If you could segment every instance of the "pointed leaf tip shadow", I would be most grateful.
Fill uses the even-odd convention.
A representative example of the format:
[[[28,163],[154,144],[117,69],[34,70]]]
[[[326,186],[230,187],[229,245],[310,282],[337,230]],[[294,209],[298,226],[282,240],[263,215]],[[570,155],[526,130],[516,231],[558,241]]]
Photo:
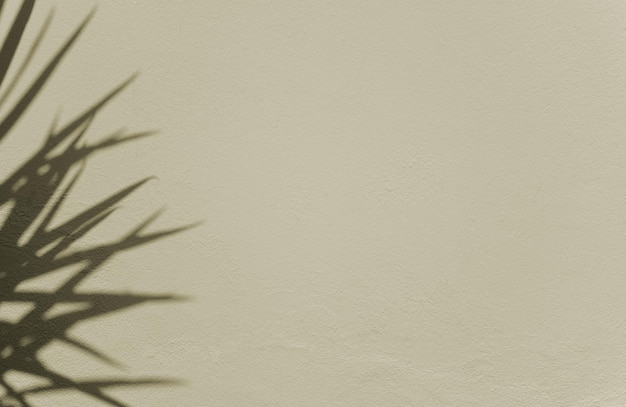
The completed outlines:
[[[128,196],[133,192],[152,179],[154,177],[147,177],[139,181],[126,187],[121,190],[78,214],[60,225],[49,231],[42,230],[30,241],[28,246],[30,250],[36,251],[42,248],[65,235],[74,233],[76,230],[92,220],[96,217],[109,210],[115,205]],[[48,224],[51,222],[46,219]],[[53,209],[57,210],[55,205]]]
[[[93,115],[97,112],[134,81],[137,76],[136,72],[107,94],[64,127],[53,134],[50,134],[43,149],[42,148],[44,154],[52,150],[66,139],[85,123]]]
[[[57,339],[88,354],[110,366],[115,367],[119,369],[124,369],[125,367],[122,363],[116,360],[82,341],[75,339],[71,338],[66,335],[57,337]]]
[[[43,39],[52,21],[54,13],[54,8],[52,8],[42,26],[31,46],[28,53],[9,84],[0,98],[0,105],[3,105],[6,100],[10,95],[22,77]]]
[[[53,73],[63,58],[78,38],[94,14],[89,14],[78,27],[71,36],[52,59],[13,108],[0,123],[0,141],[7,135],[9,131],[23,115],[34,100]]]

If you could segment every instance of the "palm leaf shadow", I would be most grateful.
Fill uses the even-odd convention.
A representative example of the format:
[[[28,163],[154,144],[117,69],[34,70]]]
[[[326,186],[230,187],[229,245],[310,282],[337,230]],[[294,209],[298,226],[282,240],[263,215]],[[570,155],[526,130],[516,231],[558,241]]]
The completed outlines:
[[[77,289],[80,284],[99,270],[106,261],[117,254],[185,230],[188,226],[152,232],[145,232],[158,216],[157,212],[118,239],[86,248],[77,245],[85,236],[109,217],[119,203],[147,181],[143,180],[121,189],[61,223],[57,221],[58,214],[79,178],[87,160],[96,153],[151,134],[116,132],[93,144],[84,143],[83,139],[96,115],[131,82],[132,78],[115,88],[62,127],[51,129],[40,148],[0,183],[0,206],[6,213],[0,232],[0,305],[7,303],[30,304],[32,309],[16,321],[0,321],[0,386],[6,393],[4,401],[0,400],[0,406],[11,405],[30,407],[27,395],[70,389],[98,399],[108,405],[123,407],[127,405],[106,394],[105,390],[112,386],[127,386],[163,384],[171,381],[157,378],[139,379],[114,378],[96,381],[89,381],[67,377],[44,363],[41,357],[43,350],[55,341],[65,343],[104,362],[115,365],[113,359],[70,335],[70,330],[77,325],[101,316],[149,302],[175,300],[180,298],[170,295],[151,295],[99,292],[82,292]],[[35,3],[31,0],[24,0],[0,50],[0,90],[4,90],[0,104],[5,102],[15,83],[22,75],[45,33],[51,18],[46,20],[30,51],[8,86],[3,85]],[[0,142],[9,135],[17,122],[22,118],[89,21],[90,14],[62,46],[17,101],[0,120]],[[73,270],[60,286],[44,290],[21,290],[19,285],[65,268]],[[8,379],[12,372],[19,372],[45,379],[47,384],[29,388],[18,388]],[[81,308],[59,313],[53,312],[59,305],[80,304]],[[0,0],[0,11],[4,2]]]

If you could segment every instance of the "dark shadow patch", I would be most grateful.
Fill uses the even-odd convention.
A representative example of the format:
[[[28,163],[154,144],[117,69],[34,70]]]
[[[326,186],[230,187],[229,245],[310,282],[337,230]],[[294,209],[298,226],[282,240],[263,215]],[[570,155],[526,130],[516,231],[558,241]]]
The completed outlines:
[[[117,132],[92,145],[82,141],[95,115],[131,82],[131,78],[115,88],[59,129],[52,128],[40,147],[21,165],[6,177],[0,185],[0,209],[6,214],[0,229],[0,305],[8,303],[28,304],[32,308],[17,320],[0,320],[0,387],[6,392],[0,406],[30,407],[27,395],[63,390],[79,391],[112,406],[128,406],[105,393],[109,387],[165,384],[173,381],[159,378],[133,379],[117,378],[87,381],[66,376],[42,361],[41,352],[54,341],[64,343],[101,361],[116,366],[115,361],[90,345],[70,335],[70,329],[83,322],[145,303],[176,300],[177,296],[98,292],[81,292],[77,286],[98,271],[107,260],[119,253],[185,230],[188,226],[152,232],[145,231],[158,216],[158,212],[129,230],[127,234],[114,240],[87,248],[76,244],[111,215],[119,203],[147,181],[143,180],[123,188],[59,224],[56,217],[80,176],[81,171],[89,157],[104,150],[151,134]],[[48,17],[10,84],[6,82],[6,73],[12,63],[35,2],[31,0],[24,0],[0,51],[0,104],[4,103],[23,73],[40,43],[50,22]],[[0,121],[0,142],[9,135],[17,122],[25,117],[26,112],[90,20],[90,14],[78,27]],[[20,289],[21,284],[66,268],[74,270],[57,288],[36,291]],[[47,384],[18,389],[8,378],[14,372],[26,373],[44,380]],[[66,307],[79,303],[81,307]],[[0,0],[0,11],[4,2]],[[49,312],[54,309],[65,311]]]

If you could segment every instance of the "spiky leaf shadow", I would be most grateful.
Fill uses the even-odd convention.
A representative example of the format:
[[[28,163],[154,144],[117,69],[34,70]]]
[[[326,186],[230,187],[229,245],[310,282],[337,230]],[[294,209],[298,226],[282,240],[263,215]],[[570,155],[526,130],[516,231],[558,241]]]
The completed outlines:
[[[87,159],[95,153],[150,134],[117,132],[94,144],[83,143],[83,139],[97,113],[131,82],[132,77],[114,89],[63,126],[51,129],[40,147],[25,162],[6,177],[0,185],[0,206],[6,213],[0,232],[0,305],[7,303],[30,304],[32,309],[16,321],[0,321],[0,385],[5,391],[5,401],[0,401],[0,407],[7,405],[30,406],[26,398],[30,394],[70,389],[91,396],[109,405],[122,407],[127,405],[106,394],[105,389],[112,386],[156,384],[168,381],[160,379],[112,379],[89,381],[69,377],[42,362],[42,351],[53,342],[65,343],[106,363],[115,364],[111,358],[71,335],[70,330],[77,325],[97,317],[148,302],[174,300],[175,296],[78,291],[79,284],[100,270],[101,266],[114,255],[186,229],[190,226],[152,232],[145,232],[159,214],[153,215],[116,240],[86,248],[77,244],[91,231],[107,219],[116,209],[116,205],[147,181],[143,180],[119,190],[59,224],[57,218],[66,198],[78,180]],[[21,65],[7,86],[5,80],[34,6],[34,0],[24,0],[0,50],[0,104],[4,103],[22,75],[45,33],[50,21],[48,17]],[[61,47],[17,101],[0,120],[0,141],[7,137],[18,121],[22,118],[89,21],[90,14]],[[19,289],[22,283],[42,277],[67,267],[76,270],[58,287],[38,291]],[[17,388],[9,379],[11,372],[21,372],[44,379],[47,384],[29,388]],[[82,308],[58,313],[50,312],[58,305],[83,304]],[[4,2],[0,0],[0,11]]]

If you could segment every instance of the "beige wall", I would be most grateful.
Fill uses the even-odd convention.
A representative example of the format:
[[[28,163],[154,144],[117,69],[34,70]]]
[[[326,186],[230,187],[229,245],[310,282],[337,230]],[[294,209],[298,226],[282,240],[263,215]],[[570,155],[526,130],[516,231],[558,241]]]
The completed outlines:
[[[36,108],[44,129],[60,104],[66,117],[138,69],[140,80],[98,120],[94,135],[120,126],[160,129],[160,135],[93,160],[72,204],[76,209],[142,176],[153,174],[160,178],[132,197],[100,236],[119,233],[163,204],[167,206],[162,227],[204,219],[202,227],[126,254],[113,261],[89,287],[183,294],[193,299],[185,303],[144,307],[80,327],[76,332],[123,361],[134,375],[172,375],[188,382],[182,386],[114,391],[136,406],[312,406],[460,406],[623,406],[626,401],[626,138],[626,5],[620,1],[573,0],[543,1],[143,1],[102,0],[89,29]],[[91,2],[59,0],[49,44],[58,43],[91,7]],[[49,358],[69,368],[82,360],[51,350]],[[115,374],[85,358],[84,373]],[[41,2],[37,22],[48,6]],[[22,141],[14,151],[27,152]]]

